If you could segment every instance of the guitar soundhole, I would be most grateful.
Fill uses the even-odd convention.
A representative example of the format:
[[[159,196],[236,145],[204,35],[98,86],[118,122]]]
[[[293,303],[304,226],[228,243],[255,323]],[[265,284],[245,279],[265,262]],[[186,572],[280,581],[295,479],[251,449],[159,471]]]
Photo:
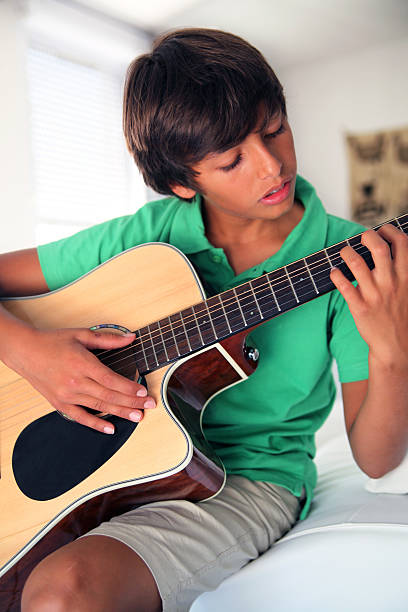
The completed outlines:
[[[107,435],[70,421],[63,419],[56,412],[52,412],[30,423],[18,436],[13,452],[12,465],[17,485],[26,496],[34,500],[43,501],[53,499],[70,490],[89,476],[113,456],[127,440],[138,424],[113,416],[109,419],[115,427],[115,434]]]

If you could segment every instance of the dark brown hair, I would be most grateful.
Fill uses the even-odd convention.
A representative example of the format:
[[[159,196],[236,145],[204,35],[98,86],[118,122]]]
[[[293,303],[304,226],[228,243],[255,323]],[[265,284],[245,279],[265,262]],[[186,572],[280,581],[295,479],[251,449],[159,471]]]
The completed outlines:
[[[127,145],[147,184],[160,194],[172,194],[172,185],[178,184],[199,190],[192,166],[211,152],[222,152],[241,142],[257,123],[260,104],[265,108],[265,126],[279,110],[286,116],[286,109],[282,86],[271,68],[258,50],[239,37],[219,30],[194,28],[179,30],[165,34],[154,42],[152,52],[136,58],[128,68],[124,92],[123,128]]]

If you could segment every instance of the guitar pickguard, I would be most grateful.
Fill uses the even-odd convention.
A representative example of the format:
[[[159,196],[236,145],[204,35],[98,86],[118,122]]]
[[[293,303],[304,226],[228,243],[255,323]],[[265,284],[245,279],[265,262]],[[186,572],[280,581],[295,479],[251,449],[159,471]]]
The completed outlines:
[[[109,419],[115,427],[115,435],[111,437],[97,431],[64,419],[55,411],[35,420],[23,430],[17,439],[13,450],[12,467],[16,483],[22,493],[31,499],[41,501],[51,500],[69,491],[92,474],[112,457],[123,445],[136,428],[137,424],[114,416]]]

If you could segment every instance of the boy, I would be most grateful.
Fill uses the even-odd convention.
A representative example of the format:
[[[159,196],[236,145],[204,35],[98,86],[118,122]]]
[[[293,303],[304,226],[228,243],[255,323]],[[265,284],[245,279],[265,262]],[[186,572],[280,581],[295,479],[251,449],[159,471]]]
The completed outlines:
[[[362,236],[377,265],[372,273],[351,246],[342,250],[342,256],[359,283],[356,288],[335,268],[330,277],[348,304],[355,324],[341,295],[336,291],[262,325],[251,334],[263,357],[252,377],[215,397],[206,411],[204,422],[207,437],[216,448],[229,473],[226,486],[216,498],[196,504],[183,501],[162,502],[145,506],[115,519],[45,558],[29,576],[22,598],[22,612],[66,610],[188,610],[193,600],[266,550],[308,511],[315,479],[313,434],[328,415],[335,393],[330,366],[333,355],[339,365],[347,431],[357,464],[372,477],[378,477],[397,466],[406,452],[408,439],[408,310],[407,305],[408,239],[392,225]],[[281,84],[260,53],[240,38],[214,30],[192,29],[171,33],[156,41],[152,53],[139,58],[129,67],[124,97],[124,130],[127,144],[147,183],[159,192],[174,196],[145,206],[134,215],[100,225],[65,241],[0,257],[0,287],[3,295],[37,294],[63,286],[115,254],[139,243],[157,240],[170,243],[184,251],[197,270],[209,294],[214,294],[363,231],[359,226],[326,214],[311,185],[296,175],[296,157]],[[3,312],[0,323],[2,339],[0,358],[28,379],[58,410],[79,423],[111,434],[108,423],[80,407],[85,406],[137,421],[143,417],[143,409],[154,409],[154,400],[141,385],[109,372],[87,349],[122,347],[134,339],[95,334],[89,330],[38,331]],[[54,368],[56,353],[61,368]]]

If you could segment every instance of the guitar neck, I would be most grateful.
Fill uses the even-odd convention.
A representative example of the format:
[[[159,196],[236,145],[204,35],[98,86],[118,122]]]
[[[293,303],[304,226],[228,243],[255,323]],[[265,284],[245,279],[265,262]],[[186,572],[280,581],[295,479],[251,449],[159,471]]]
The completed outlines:
[[[129,349],[140,373],[144,374],[162,367],[240,332],[262,323],[329,292],[335,288],[330,279],[330,272],[333,267],[339,268],[349,280],[354,280],[353,275],[344,263],[340,256],[341,249],[348,245],[352,247],[363,257],[370,269],[374,267],[373,261],[369,251],[361,242],[362,233],[326,248],[229,290],[221,293],[192,306],[146,326],[136,331],[136,339]],[[408,234],[408,213],[388,222]],[[373,229],[377,230],[382,224]]]

